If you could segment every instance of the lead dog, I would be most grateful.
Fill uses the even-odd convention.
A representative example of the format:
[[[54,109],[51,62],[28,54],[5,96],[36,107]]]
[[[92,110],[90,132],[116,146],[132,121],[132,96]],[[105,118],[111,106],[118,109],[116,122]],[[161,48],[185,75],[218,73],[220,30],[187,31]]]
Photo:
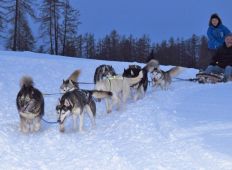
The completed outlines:
[[[60,87],[61,92],[64,93],[60,101],[59,99],[59,103],[56,107],[56,110],[58,114],[58,121],[60,124],[60,131],[64,133],[64,123],[66,118],[71,115],[73,116],[73,126],[75,130],[76,128],[76,120],[79,115],[80,118],[79,131],[82,131],[83,129],[84,112],[88,113],[91,120],[93,126],[95,125],[96,105],[96,104],[93,98],[94,97],[98,99],[106,98],[110,98],[113,94],[111,92],[92,90],[86,90],[80,89],[77,80],[80,74],[80,70],[76,70],[71,74],[67,80],[63,80],[63,82],[61,86]]]
[[[20,85],[21,88],[17,95],[16,100],[17,109],[19,113],[20,121],[20,130],[25,133],[29,132],[30,131],[37,131],[39,130],[41,126],[40,122],[42,117],[44,114],[44,100],[42,94],[39,90],[34,87],[33,79],[30,77],[25,76],[21,78]]]
[[[60,125],[60,131],[64,133],[65,128],[64,125],[66,118],[68,118],[71,114],[73,118],[73,128],[76,129],[77,127],[77,119],[78,115],[80,120],[79,125],[79,131],[83,131],[84,117],[84,113],[87,112],[90,118],[93,127],[94,125],[95,127],[96,106],[94,100],[92,99],[92,95],[99,95],[94,93],[100,93],[97,91],[88,91],[88,94],[86,94],[86,91],[75,89],[76,90],[69,91],[64,94],[59,101],[58,105],[56,106],[56,110],[58,114],[58,121]],[[111,95],[109,94],[105,94],[109,96]]]

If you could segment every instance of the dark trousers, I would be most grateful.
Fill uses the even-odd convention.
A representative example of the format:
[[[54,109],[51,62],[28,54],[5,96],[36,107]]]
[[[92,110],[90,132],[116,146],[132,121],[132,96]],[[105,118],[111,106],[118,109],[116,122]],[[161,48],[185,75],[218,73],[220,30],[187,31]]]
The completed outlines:
[[[212,60],[212,57],[216,54],[217,50],[218,49],[208,49],[210,57],[210,60]]]

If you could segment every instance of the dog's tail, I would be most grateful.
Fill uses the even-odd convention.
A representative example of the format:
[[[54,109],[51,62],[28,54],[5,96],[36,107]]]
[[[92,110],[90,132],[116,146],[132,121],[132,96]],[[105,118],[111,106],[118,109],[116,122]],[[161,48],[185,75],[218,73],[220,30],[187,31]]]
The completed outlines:
[[[31,77],[29,76],[23,76],[20,81],[20,85],[21,89],[23,86],[28,87],[35,85],[34,84],[34,83]]]
[[[73,81],[76,82],[77,82],[77,80],[81,72],[79,69],[77,70],[76,70],[70,75],[68,79]]]
[[[152,59],[144,66],[146,67],[142,68],[148,71],[148,72],[152,72],[154,69],[158,69],[159,68],[159,64],[158,60]]]
[[[131,86],[136,84],[140,82],[144,75],[143,71],[142,69],[139,73],[139,75],[137,77],[129,78],[126,79],[129,79],[129,85]],[[123,77],[125,78],[127,77]]]
[[[95,90],[91,90],[90,92],[92,95],[94,97],[98,99],[108,98],[112,96],[114,94],[112,92],[108,91]]]
[[[184,69],[183,67],[176,66],[167,71],[168,73],[169,71],[170,76],[173,77],[174,77],[181,73]]]

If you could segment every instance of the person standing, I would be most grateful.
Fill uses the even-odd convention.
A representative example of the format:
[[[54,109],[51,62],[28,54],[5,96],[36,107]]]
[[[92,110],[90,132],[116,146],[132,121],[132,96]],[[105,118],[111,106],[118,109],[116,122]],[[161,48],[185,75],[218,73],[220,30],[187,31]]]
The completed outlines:
[[[227,27],[223,25],[221,19],[218,15],[218,14],[215,13],[211,15],[209,22],[209,26],[207,31],[208,41],[208,48],[211,56],[212,58],[215,54],[218,48],[222,46],[225,41],[225,36],[232,32],[227,28]]]

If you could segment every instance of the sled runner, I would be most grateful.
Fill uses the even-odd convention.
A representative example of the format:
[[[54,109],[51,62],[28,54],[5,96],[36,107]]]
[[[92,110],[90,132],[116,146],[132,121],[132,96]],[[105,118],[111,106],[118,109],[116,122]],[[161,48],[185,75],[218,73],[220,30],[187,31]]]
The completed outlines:
[[[197,74],[196,73],[196,77],[199,83],[204,83],[202,84],[206,83],[210,83],[214,84],[220,82],[224,82],[224,74],[216,74],[212,73],[208,74],[208,73],[201,72]]]

